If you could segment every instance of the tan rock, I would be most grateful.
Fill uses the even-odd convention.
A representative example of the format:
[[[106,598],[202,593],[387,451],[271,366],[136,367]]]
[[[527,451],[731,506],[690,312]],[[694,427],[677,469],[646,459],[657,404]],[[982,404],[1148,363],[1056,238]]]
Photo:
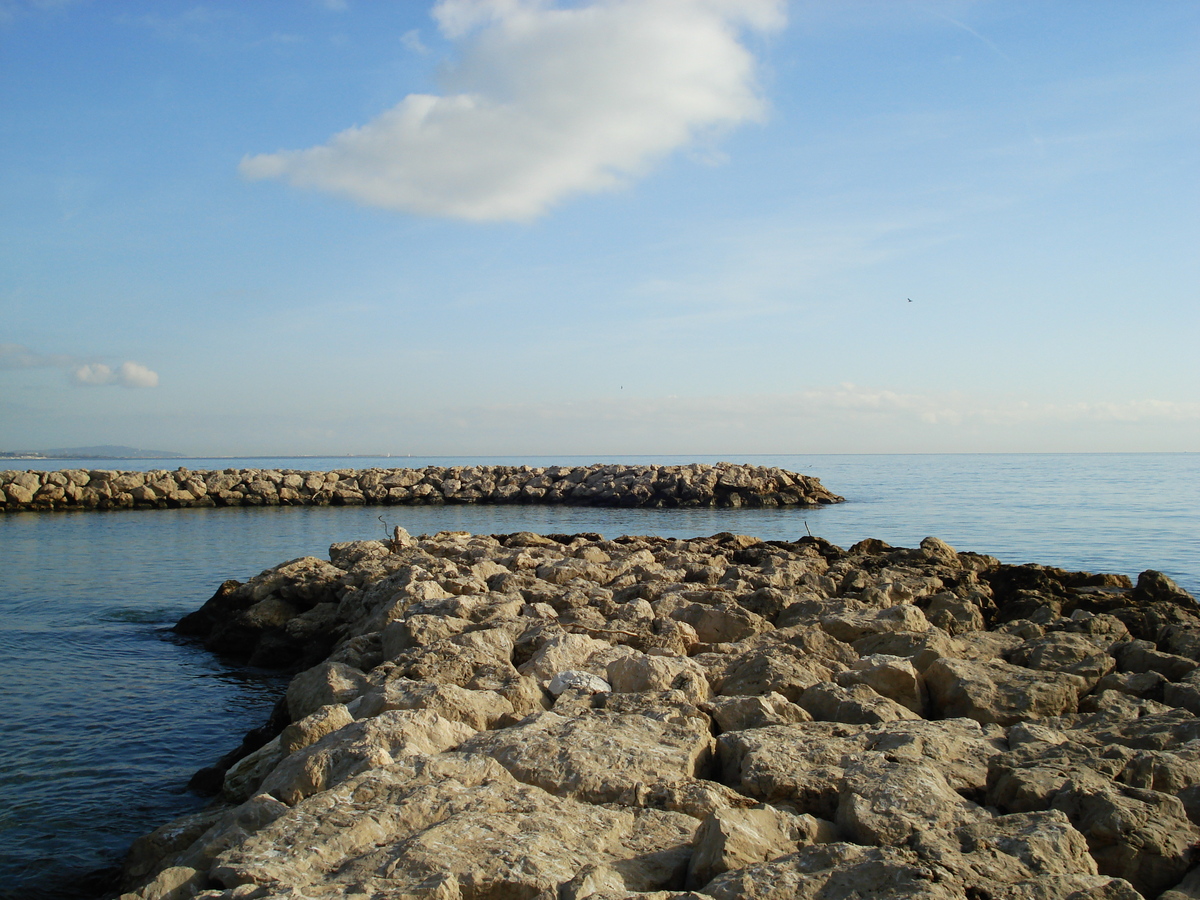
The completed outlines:
[[[797,700],[797,704],[806,710],[816,720],[842,722],[849,724],[872,724],[907,719],[921,719],[920,715],[893,700],[883,697],[865,684],[854,684],[847,688],[832,682],[822,682],[807,688]]]
[[[612,649],[612,643],[581,634],[565,633],[547,640],[528,661],[519,667],[521,674],[531,677],[544,687],[560,672],[567,670],[585,671],[603,678],[607,676],[606,665],[602,668],[588,665],[593,656]]]
[[[651,656],[643,654],[624,656],[607,665],[607,679],[615,692],[652,692],[672,690],[681,691],[690,703],[702,703],[708,699],[710,691],[705,670],[697,663],[686,657]]]
[[[689,779],[704,770],[712,756],[713,741],[705,723],[692,719],[662,722],[644,716],[597,711],[589,715],[569,719],[551,712],[529,717],[518,724],[503,730],[479,734],[463,743],[460,749],[468,753],[483,753],[499,762],[520,781],[535,785],[553,793],[595,803],[636,802],[638,786]]]
[[[301,720],[324,706],[348,702],[356,698],[366,691],[368,683],[364,673],[343,663],[323,662],[293,677],[287,691],[287,702],[289,713],[293,721]]]
[[[924,673],[932,707],[937,715],[944,717],[969,717],[981,722],[1008,725],[1019,721],[1057,715],[1075,711],[1081,691],[1086,687],[1086,681],[1078,676],[1054,672],[1038,672],[998,660],[952,660],[943,658],[933,662]]]
[[[333,704],[320,708],[299,721],[288,725],[279,737],[280,750],[285,755],[295,752],[314,743],[329,734],[340,729],[354,721],[353,716],[344,704]]]
[[[364,695],[354,712],[361,718],[373,717],[390,710],[428,710],[447,720],[464,724],[476,731],[487,730],[498,726],[515,714],[511,701],[494,690],[472,690],[451,684],[437,684],[399,678],[387,681],[383,686]]]
[[[373,718],[356,721],[324,737],[315,743],[285,757],[262,782],[261,790],[290,805],[312,795],[326,790],[365,770],[387,766],[401,756],[434,754],[457,746],[476,732],[462,723],[449,720],[427,710],[388,710]]]
[[[819,620],[821,628],[838,640],[851,644],[869,635],[890,632],[918,632],[930,630],[931,624],[919,608],[906,604],[880,609],[867,609],[835,615],[823,615]]]
[[[856,843],[881,846],[903,845],[915,836],[931,831],[945,830],[991,818],[980,807],[958,795],[934,764],[927,760],[895,762],[873,755],[846,765],[835,820],[841,834]]]
[[[715,697],[702,706],[713,718],[721,731],[736,731],[773,725],[784,725],[812,721],[812,715],[776,692],[759,696]]]
[[[923,678],[911,660],[903,657],[878,654],[864,657],[855,662],[852,668],[837,674],[835,680],[840,686],[866,685],[882,696],[895,701],[919,716],[927,710],[928,697]]]
[[[705,819],[697,833],[688,871],[687,882],[690,887],[702,887],[722,873],[760,862],[764,862],[795,851],[801,843],[827,842],[834,839],[832,825],[810,816],[799,816],[767,805],[746,809],[724,809],[714,812]]]
[[[768,862],[744,867],[721,875],[702,888],[703,894],[716,900],[859,900],[863,898],[890,898],[910,900],[960,900],[965,894],[960,883],[950,879],[935,877],[933,869],[910,851],[879,847],[866,847],[845,843],[825,843],[803,848],[797,852]]]
[[[1064,811],[1073,824],[1087,837],[1091,853],[1100,873],[1125,879],[1144,895],[1153,897],[1179,882],[1196,861],[1200,830],[1189,821],[1182,803],[1176,797],[1154,791],[1116,784],[1104,790],[1078,786],[1071,782],[1055,795],[1052,808]]]
[[[361,774],[329,791],[311,797],[237,847],[219,856],[210,875],[227,888],[242,884],[270,885],[273,892],[302,894],[335,892],[346,895],[534,897],[545,891],[554,892],[589,866],[610,865],[627,889],[647,891],[662,887],[653,878],[681,878],[687,862],[677,848],[690,844],[697,822],[684,816],[654,811],[616,810],[554,797],[535,787],[519,784],[487,757],[445,754],[434,758],[414,757],[399,764]]]

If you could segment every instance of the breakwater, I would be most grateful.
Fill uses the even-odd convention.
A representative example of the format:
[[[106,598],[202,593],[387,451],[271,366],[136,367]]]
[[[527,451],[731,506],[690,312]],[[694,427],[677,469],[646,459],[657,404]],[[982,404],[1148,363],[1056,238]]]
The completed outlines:
[[[721,463],[665,466],[606,464],[583,466],[467,466],[321,471],[262,469],[115,471],[110,470],[0,471],[0,508],[6,511],[144,509],[243,506],[400,505],[469,504],[529,504],[661,508],[815,507],[844,500],[824,487],[817,478],[773,467]]]
[[[135,843],[125,867],[126,900],[281,900],[285,897],[496,897],[695,900],[886,896],[949,900],[965,897],[1128,900],[1196,897],[1200,853],[1200,612],[1194,599],[1157,571],[1137,578],[1008,564],[928,538],[912,549],[866,539],[845,550],[819,538],[767,542],[733,533],[693,539],[447,532],[414,539],[399,528],[392,540],[334,544],[327,559],[292,559],[243,583],[229,582],[177,628],[243,658],[269,653],[301,666],[272,722],[207,776],[216,797],[211,807],[165,826]]]

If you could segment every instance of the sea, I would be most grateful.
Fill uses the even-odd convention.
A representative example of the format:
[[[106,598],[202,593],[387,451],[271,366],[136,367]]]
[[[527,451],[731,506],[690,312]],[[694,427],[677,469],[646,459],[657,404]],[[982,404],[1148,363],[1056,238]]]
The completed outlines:
[[[813,534],[845,547],[868,537],[910,548],[932,534],[961,549],[994,555],[1007,563],[1042,563],[1073,570],[1127,574],[1157,568],[1200,597],[1200,453],[1159,454],[798,455],[702,457],[377,457],[131,460],[25,460],[0,463],[20,469],[212,469],[241,468],[319,470],[497,464],[501,465],[674,464],[720,460],[778,467],[815,476],[847,502],[817,509],[655,510],[519,506],[249,508],[0,514],[0,668],[4,708],[0,720],[0,898],[37,896],[49,900],[78,900],[103,896],[132,839],[206,802],[186,791],[189,776],[237,745],[246,731],[263,723],[286,684],[278,673],[225,663],[168,630],[181,616],[199,607],[226,578],[244,580],[283,561],[307,555],[325,557],[331,542],[385,538],[398,523],[415,536],[443,531],[632,534],[690,537],[731,531],[781,541]]]

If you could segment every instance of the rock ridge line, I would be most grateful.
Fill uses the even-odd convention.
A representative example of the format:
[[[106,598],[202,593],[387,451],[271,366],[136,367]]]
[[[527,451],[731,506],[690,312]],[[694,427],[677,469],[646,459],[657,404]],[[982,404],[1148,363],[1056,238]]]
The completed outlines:
[[[468,466],[320,471],[260,469],[116,471],[75,469],[49,472],[8,470],[0,472],[0,511],[146,509],[242,506],[505,504],[553,504],[583,506],[666,508],[711,507],[815,507],[845,500],[825,488],[817,478],[773,467],[719,463],[682,465],[597,464],[586,466]]]

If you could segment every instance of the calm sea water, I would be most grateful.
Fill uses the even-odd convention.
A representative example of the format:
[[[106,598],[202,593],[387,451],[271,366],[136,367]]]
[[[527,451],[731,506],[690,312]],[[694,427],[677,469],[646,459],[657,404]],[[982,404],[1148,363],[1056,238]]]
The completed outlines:
[[[184,790],[189,775],[236,745],[244,731],[263,723],[283,684],[273,673],[223,665],[201,649],[173,638],[166,628],[199,605],[227,578],[245,579],[270,566],[303,555],[323,556],[333,541],[383,537],[397,523],[415,534],[454,530],[499,534],[516,530],[693,536],[729,531],[791,541],[809,532],[845,546],[870,536],[908,547],[933,534],[961,549],[992,554],[1009,563],[1037,562],[1081,570],[1136,574],[1147,568],[1160,569],[1200,596],[1200,454],[728,456],[729,461],[776,466],[815,475],[849,502],[816,510],[624,510],[540,507],[257,508],[0,515],[0,676],[4,678],[6,709],[0,720],[0,896],[87,897],[84,874],[118,864],[131,839],[202,803]],[[360,458],[130,461],[25,461],[3,465],[22,468],[286,468],[320,470],[380,466],[716,462],[716,457],[524,458]]]

